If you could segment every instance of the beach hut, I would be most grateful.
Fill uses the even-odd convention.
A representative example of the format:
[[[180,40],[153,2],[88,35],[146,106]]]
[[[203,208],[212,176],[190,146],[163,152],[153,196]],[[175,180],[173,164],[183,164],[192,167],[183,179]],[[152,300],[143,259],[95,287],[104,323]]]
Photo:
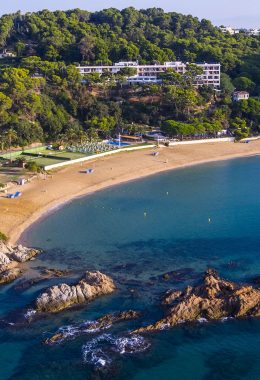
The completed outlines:
[[[25,185],[26,181],[24,178],[20,178],[18,181],[18,185],[22,186]]]

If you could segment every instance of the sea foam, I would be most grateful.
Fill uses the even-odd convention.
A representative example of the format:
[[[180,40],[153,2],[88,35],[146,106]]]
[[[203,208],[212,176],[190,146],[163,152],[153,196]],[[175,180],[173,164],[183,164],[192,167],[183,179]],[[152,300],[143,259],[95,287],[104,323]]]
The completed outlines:
[[[139,335],[126,336],[120,337],[116,337],[110,334],[102,334],[88,342],[82,347],[83,357],[84,362],[93,365],[97,368],[107,366],[112,363],[113,359],[111,353],[111,351],[118,353],[122,355],[127,354],[132,354],[144,351],[150,347],[150,343],[143,337]]]

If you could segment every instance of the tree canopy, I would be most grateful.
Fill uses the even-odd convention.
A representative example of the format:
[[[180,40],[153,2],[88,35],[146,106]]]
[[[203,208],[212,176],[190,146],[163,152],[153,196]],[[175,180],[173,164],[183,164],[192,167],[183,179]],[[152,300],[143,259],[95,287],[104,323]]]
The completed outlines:
[[[17,56],[0,60],[0,135],[1,149],[14,145],[26,145],[36,141],[67,141],[102,138],[110,136],[124,129],[128,126],[129,130],[143,130],[145,126],[160,126],[171,135],[186,136],[205,133],[216,134],[219,130],[228,128],[238,135],[259,132],[260,55],[260,39],[241,32],[233,36],[223,33],[207,20],[154,8],[139,10],[129,7],[121,11],[111,8],[93,13],[76,9],[65,12],[61,11],[51,12],[47,10],[34,13],[17,13],[0,17],[0,48],[15,52]],[[161,74],[162,84],[136,85],[129,87],[122,85],[128,75],[135,75],[135,67],[124,67],[115,76],[105,72],[101,77],[96,72],[82,78],[76,68],[77,64],[108,64],[119,61],[137,60],[142,64],[178,60],[189,62],[217,61],[221,63],[222,73],[221,85],[222,93],[217,95],[210,87],[193,88],[194,77],[201,74],[197,66],[188,63],[188,69],[184,77],[172,71]],[[250,91],[251,99],[233,104],[230,95],[235,89]]]

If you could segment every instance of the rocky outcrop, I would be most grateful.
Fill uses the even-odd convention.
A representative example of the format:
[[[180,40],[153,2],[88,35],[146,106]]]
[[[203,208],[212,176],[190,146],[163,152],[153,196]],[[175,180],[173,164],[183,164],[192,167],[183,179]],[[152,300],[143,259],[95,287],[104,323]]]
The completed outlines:
[[[30,260],[39,253],[39,250],[34,249],[25,247],[21,246],[23,245],[18,245],[18,246],[13,248],[11,254],[12,259],[20,263],[23,263]]]
[[[11,268],[13,269],[8,269],[4,271],[0,274],[0,284],[6,284],[11,282],[18,278],[22,275],[23,271],[19,268]]]
[[[96,272],[89,272],[87,271],[78,283],[74,285],[61,284],[59,285],[53,286],[48,289],[36,299],[35,306],[36,311],[41,312],[49,312],[53,313],[58,312],[67,308],[73,305],[79,304],[86,303],[98,297],[99,296],[112,293],[115,289],[115,285],[112,279],[106,275],[98,271]]]
[[[0,284],[5,284],[10,282],[14,280],[19,277],[22,273],[21,269],[19,269],[19,264],[27,261],[32,259],[36,255],[39,253],[39,250],[24,247],[20,245],[14,247],[9,244],[0,241]]]
[[[21,245],[15,246],[13,246],[7,243],[0,241],[0,264],[1,266],[2,262],[7,260],[7,257],[9,261],[15,261],[21,263],[25,262],[30,260],[40,252],[41,251],[32,248],[28,248]]]
[[[135,331],[139,333],[147,331],[159,330],[182,323],[200,320],[219,320],[223,318],[232,317],[237,318],[250,316],[255,317],[260,316],[260,290],[251,286],[245,285],[240,285],[220,278],[215,270],[209,269],[204,276],[203,283],[195,287],[188,286],[183,292],[177,291],[169,291],[164,298],[163,303],[170,306],[166,317],[152,325],[141,328]]]
[[[10,264],[11,261],[9,257],[4,253],[0,251],[0,265],[6,265]]]
[[[135,319],[140,317],[142,313],[135,311],[130,310],[128,311],[120,312],[112,314],[108,314],[94,321],[89,321],[78,324],[63,327],[55,334],[51,337],[45,340],[43,344],[51,345],[60,343],[66,340],[70,340],[82,335],[96,332],[101,330],[106,329],[115,324],[126,321]]]

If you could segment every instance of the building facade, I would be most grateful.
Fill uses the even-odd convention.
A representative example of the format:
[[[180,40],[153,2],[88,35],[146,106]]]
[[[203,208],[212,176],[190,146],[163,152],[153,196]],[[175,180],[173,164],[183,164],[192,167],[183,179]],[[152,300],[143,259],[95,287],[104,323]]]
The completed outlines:
[[[241,29],[234,28],[230,26],[225,27],[223,26],[219,27],[219,29],[224,33],[229,33],[231,35],[235,35],[239,33],[244,33],[251,36],[259,37],[260,35],[260,29],[251,29],[239,28]]]
[[[103,66],[78,66],[77,68],[82,76],[92,73],[98,73],[101,75],[105,72],[110,72],[113,74],[119,73],[121,69],[125,67],[131,67],[136,69],[136,75],[127,78],[128,83],[132,84],[161,83],[161,79],[158,78],[158,74],[165,72],[170,69],[176,72],[181,74],[185,74],[187,65],[187,63],[179,62],[164,62],[163,64],[145,65],[139,65],[138,61],[132,61],[128,62],[118,62],[111,66],[107,65]],[[195,81],[194,85],[199,86],[205,85],[210,86],[217,88],[220,86],[220,76],[221,70],[220,63],[196,63],[197,66],[203,68],[203,74],[198,76]]]
[[[233,94],[233,101],[248,100],[250,95],[249,94],[247,91],[235,91]]]
[[[232,35],[238,34],[240,31],[240,29],[237,29],[230,26],[225,27],[223,26],[224,27],[219,27],[220,30],[224,33],[228,33]]]

